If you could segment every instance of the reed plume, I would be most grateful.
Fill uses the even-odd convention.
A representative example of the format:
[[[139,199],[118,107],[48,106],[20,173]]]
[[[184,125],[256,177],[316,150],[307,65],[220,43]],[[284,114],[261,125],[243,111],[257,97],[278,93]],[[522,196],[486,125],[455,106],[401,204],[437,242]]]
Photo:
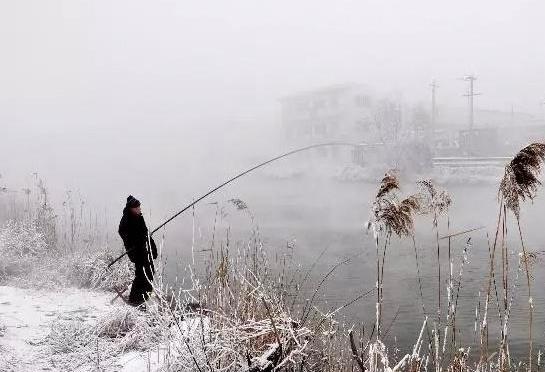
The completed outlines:
[[[420,212],[421,208],[421,203],[419,195],[412,195],[399,202],[394,199],[380,198],[375,201],[374,210],[374,219],[380,230],[384,230],[389,235],[393,233],[399,237],[406,237],[412,235],[414,227],[414,215]]]
[[[437,188],[432,180],[422,180],[417,182],[417,185],[420,190],[419,194],[423,198],[423,202],[421,207],[421,213],[425,214],[434,213],[434,225],[437,226],[437,216],[444,214],[452,203],[452,200],[450,196],[447,191]]]
[[[393,233],[399,237],[404,237],[409,236],[413,233],[414,224],[413,219],[415,214],[420,213],[422,209],[421,196],[418,194],[411,195],[400,201],[399,196],[397,192],[401,190],[399,180],[395,170],[391,170],[385,174],[382,180],[378,191],[374,201],[372,210],[373,216],[372,221],[369,225],[380,231],[385,231],[387,236]]]
[[[376,197],[376,199],[382,198],[391,192],[400,190],[399,180],[394,169],[386,173],[382,180],[378,191]]]
[[[526,250],[520,220],[520,203],[528,199],[532,201],[536,197],[538,188],[542,184],[538,177],[545,162],[545,143],[532,143],[519,151],[511,161],[505,168],[504,176],[499,186],[500,212],[501,217],[501,205],[504,204],[504,220],[505,218],[505,208],[511,210],[515,216],[516,220],[522,248],[522,259],[524,263],[526,274],[528,292],[529,330],[529,351],[528,370],[532,372],[533,332],[533,301],[531,287],[531,274],[530,270],[535,257]]]
[[[504,200],[506,205],[515,215],[518,219],[520,216],[520,201],[531,200],[535,198],[538,187],[542,184],[538,178],[545,159],[545,143],[533,143],[520,150],[505,168],[504,176],[500,184],[499,193]]]
[[[247,204],[242,200],[237,198],[231,198],[233,199],[229,199],[228,202],[232,203],[237,209],[238,210],[244,210],[248,208]]]
[[[395,171],[389,171],[383,178],[373,204],[372,211],[372,217],[368,223],[368,228],[373,228],[377,255],[377,311],[376,318],[377,342],[381,335],[381,326],[383,295],[384,273],[386,254],[392,234],[396,234],[399,238],[413,235],[414,223],[413,219],[420,209],[421,205],[419,195],[412,195],[405,198],[400,201],[397,191],[400,191],[400,183]],[[384,242],[382,253],[380,253],[379,242],[379,232],[384,232]]]
[[[450,195],[444,190],[437,188],[432,180],[422,180],[417,182],[417,186],[420,190],[419,194],[423,198],[423,202],[421,212],[425,214],[433,214],[433,227],[435,231],[436,243],[437,271],[438,275],[437,298],[438,303],[437,310],[437,321],[441,329],[441,300],[442,296],[441,285],[442,284],[441,277],[442,270],[441,267],[440,245],[438,221],[440,215],[447,213],[452,201]],[[451,264],[450,241],[449,242],[449,265]],[[452,272],[450,270],[449,282],[451,286],[452,283]],[[440,344],[441,338],[441,334],[436,335]],[[440,365],[440,360],[435,360],[436,365]],[[447,320],[449,316],[449,313],[447,313]],[[439,357],[439,353],[435,356]]]

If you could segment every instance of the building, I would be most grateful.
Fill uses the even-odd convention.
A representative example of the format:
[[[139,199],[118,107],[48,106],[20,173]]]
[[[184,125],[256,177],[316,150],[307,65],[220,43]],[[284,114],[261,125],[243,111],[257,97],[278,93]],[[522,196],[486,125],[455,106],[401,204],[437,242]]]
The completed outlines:
[[[292,146],[300,146],[317,143],[335,141],[344,141],[374,143],[384,141],[383,121],[389,120],[388,116],[395,117],[398,106],[391,101],[377,99],[372,90],[363,85],[355,84],[344,84],[331,86],[310,91],[286,96],[280,99],[282,125],[286,140]],[[326,156],[330,155],[335,158],[345,157],[340,149],[335,148],[321,150],[322,155]]]
[[[307,92],[286,96],[280,100],[281,106],[282,123],[287,139],[294,142],[305,143],[327,140],[353,140],[356,133],[368,131],[373,123],[373,108],[375,100],[371,91],[363,85],[348,84],[331,86]]]
[[[501,156],[513,153],[530,142],[541,140],[545,137],[545,123],[531,114],[520,112],[508,112],[496,110],[475,110],[475,125],[473,130],[469,130],[467,120],[467,110],[462,108],[449,108],[445,107],[440,110],[440,116],[434,131],[434,151],[437,156]]]

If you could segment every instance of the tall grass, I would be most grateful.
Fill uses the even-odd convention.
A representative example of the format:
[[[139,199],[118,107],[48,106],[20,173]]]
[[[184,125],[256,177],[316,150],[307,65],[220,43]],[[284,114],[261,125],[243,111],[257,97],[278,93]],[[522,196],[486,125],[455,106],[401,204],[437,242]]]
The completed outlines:
[[[532,371],[533,360],[532,356],[533,352],[533,301],[531,287],[530,256],[526,248],[521,227],[521,209],[520,204],[527,199],[531,201],[535,198],[540,185],[539,174],[545,160],[545,143],[534,143],[527,146],[518,152],[510,163],[506,166],[504,176],[500,184],[499,190],[500,200],[500,217],[503,210],[502,238],[508,233],[505,226],[507,209],[515,215],[520,240],[527,282],[528,308],[528,329],[529,351],[528,370]],[[504,249],[502,251],[502,268],[505,273],[508,273],[508,256],[505,241],[505,237],[502,241]],[[504,317],[507,317],[507,292],[508,286],[506,274],[504,275]]]
[[[107,265],[117,253],[117,249],[111,246],[106,225],[107,219],[87,206],[83,197],[78,193],[67,191],[64,200],[58,203],[53,202],[46,184],[38,175],[34,174],[30,184],[20,189],[3,186],[0,195],[0,253],[3,257],[0,261],[0,282],[13,282],[18,285],[33,286],[47,286],[51,287],[72,285],[83,287],[108,289],[129,283],[132,275],[130,265],[126,262],[122,263],[114,271],[106,270]]]
[[[487,247],[473,247],[473,229],[453,234],[449,211],[455,207],[448,193],[429,179],[404,186],[395,172],[388,172],[382,180],[374,197],[368,227],[373,233],[376,268],[375,290],[365,290],[342,305],[328,309],[318,305],[323,288],[353,257],[342,258],[319,277],[314,271],[317,264],[310,264],[305,271],[293,258],[293,246],[289,244],[272,252],[263,241],[257,220],[246,203],[239,199],[229,199],[229,205],[248,217],[251,226],[244,242],[234,240],[230,226],[219,226],[222,207],[216,203],[211,239],[202,253],[206,258],[204,265],[192,258],[188,271],[189,275],[181,285],[171,287],[162,275],[164,260],[160,260],[154,284],[154,293],[144,314],[129,307],[107,314],[94,324],[54,323],[48,343],[57,357],[73,367],[92,359],[101,368],[114,360],[118,354],[131,350],[147,352],[156,348],[161,367],[170,371],[290,371],[408,371],[530,371],[541,364],[541,351],[534,361],[532,280],[531,269],[537,256],[526,248],[522,226],[522,201],[535,199],[540,183],[538,175],[545,159],[545,144],[533,144],[521,150],[507,166],[499,188],[499,208],[495,233]],[[420,332],[414,335],[414,346],[405,354],[400,355],[385,341],[390,328],[384,324],[385,292],[388,288],[388,259],[394,239],[406,245],[415,258],[416,293],[422,305],[422,314],[414,314],[414,320],[423,323]],[[77,258],[85,244],[97,245],[100,223],[86,215],[83,203],[70,194],[66,201],[62,227],[54,236],[64,255]],[[467,265],[474,250],[483,248],[489,252],[482,298],[475,298],[475,320],[473,329],[464,329],[456,320]],[[519,281],[525,277],[528,300],[528,361],[519,364],[510,353],[510,326]],[[67,278],[73,271],[86,274],[71,281],[94,287],[107,288],[130,278],[130,273],[118,265],[117,274],[105,279],[98,269],[107,263],[109,255],[91,256],[84,268],[68,267]],[[437,266],[437,291],[432,294],[438,300],[435,315],[426,311],[419,248],[433,244],[434,262]],[[355,306],[372,294],[375,298],[374,325],[368,329],[362,324],[344,323],[340,315],[347,306]],[[515,217],[521,248],[517,261],[513,260],[508,245],[509,212]],[[415,226],[426,219],[431,219],[433,234],[432,242],[416,242]],[[38,204],[26,203],[36,209],[31,215],[48,221],[47,214],[37,211],[50,203],[43,197]],[[456,256],[451,236],[466,235],[462,251]],[[491,339],[490,328],[495,326],[492,314],[498,311],[498,339]],[[465,333],[473,334],[476,348],[461,343]],[[196,230],[196,210],[192,211],[194,235]],[[39,228],[44,242],[47,229]],[[191,251],[196,253],[194,236]],[[36,248],[41,244],[25,243]],[[21,248],[13,248],[17,252],[26,252]],[[164,241],[158,245],[161,253]]]
[[[536,254],[527,251],[522,231],[520,214],[522,201],[534,199],[540,185],[538,175],[545,159],[545,144],[531,144],[520,151],[507,166],[499,188],[499,212],[494,241],[490,249],[490,262],[487,283],[485,290],[486,296],[483,310],[477,305],[475,329],[480,335],[480,356],[474,368],[478,370],[487,369],[509,370],[515,366],[509,351],[508,335],[509,331],[509,321],[514,300],[520,267],[524,267],[527,287],[528,305],[528,363],[522,364],[529,372],[535,364],[533,357],[533,303],[531,287],[531,264],[536,260]],[[401,187],[399,181],[391,172],[383,178],[373,204],[372,217],[369,227],[373,227],[377,260],[377,286],[376,323],[377,333],[376,342],[380,341],[382,309],[384,296],[384,267],[387,248],[393,235],[398,238],[409,237],[412,243],[417,264],[416,271],[423,311],[426,315],[423,297],[416,241],[412,232],[416,215],[428,214],[432,216],[436,247],[438,292],[437,297],[437,315],[430,333],[428,335],[429,358],[437,372],[445,368],[452,368],[463,360],[467,363],[470,355],[466,348],[462,360],[459,353],[460,346],[457,341],[457,335],[461,330],[456,327],[456,316],[464,266],[467,262],[472,238],[468,238],[462,254],[456,286],[454,278],[454,261],[451,250],[449,209],[452,201],[446,192],[438,190],[432,181],[418,181],[419,192],[404,199],[400,194]],[[517,270],[510,270],[510,261],[507,240],[507,211],[512,211],[515,218],[521,246],[521,253]],[[443,282],[442,275],[441,242],[438,223],[440,216],[446,214],[448,246],[448,278],[446,286],[446,317],[444,325],[442,315]],[[499,318],[499,337],[497,350],[490,349],[491,345],[489,338],[490,314],[492,300],[494,293],[497,305]],[[496,268],[497,250],[501,250],[501,268],[498,274]],[[400,207],[410,199],[415,200],[414,206],[408,207],[404,210]],[[361,358],[357,359],[359,367],[364,362]],[[498,359],[493,362],[494,355]]]

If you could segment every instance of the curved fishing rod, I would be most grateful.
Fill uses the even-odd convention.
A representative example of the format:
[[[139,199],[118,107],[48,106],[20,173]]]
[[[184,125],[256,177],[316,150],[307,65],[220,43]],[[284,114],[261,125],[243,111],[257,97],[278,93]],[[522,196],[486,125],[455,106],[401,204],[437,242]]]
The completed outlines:
[[[355,147],[359,145],[357,143],[343,142],[330,142],[328,143],[315,144],[293,150],[275,157],[250,168],[243,172],[238,174],[212,189],[197,199],[169,218],[150,233],[150,237],[181,214],[215,192],[232,182],[255,170],[273,162],[292,155],[312,149],[321,147],[344,146]],[[128,253],[128,251],[121,255],[109,264],[108,268],[114,264]]]

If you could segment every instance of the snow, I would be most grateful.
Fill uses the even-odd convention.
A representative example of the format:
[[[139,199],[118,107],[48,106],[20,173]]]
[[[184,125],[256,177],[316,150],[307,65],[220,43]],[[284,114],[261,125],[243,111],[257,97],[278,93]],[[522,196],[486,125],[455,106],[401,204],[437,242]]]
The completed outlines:
[[[62,370],[55,366],[49,357],[51,353],[46,341],[53,321],[71,321],[87,323],[92,323],[101,316],[124,305],[119,300],[110,305],[110,300],[114,297],[112,293],[73,288],[67,288],[53,291],[28,288],[19,288],[11,286],[0,286],[0,371],[12,372],[35,371],[53,371]],[[150,353],[133,351],[119,356],[119,361],[110,366],[105,370],[118,371],[152,371],[157,369],[157,364],[152,362]],[[93,363],[82,366],[79,370],[95,370]]]

